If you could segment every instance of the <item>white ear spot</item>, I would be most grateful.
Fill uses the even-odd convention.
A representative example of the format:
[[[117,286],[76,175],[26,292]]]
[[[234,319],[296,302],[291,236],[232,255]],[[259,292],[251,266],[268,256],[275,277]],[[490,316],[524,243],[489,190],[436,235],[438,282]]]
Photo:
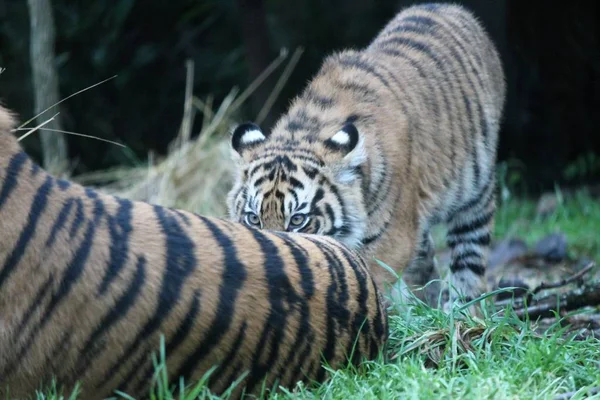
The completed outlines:
[[[250,130],[246,132],[245,132],[241,138],[241,142],[244,144],[250,144],[258,142],[263,141],[267,138],[265,136],[261,131],[257,130]]]
[[[336,133],[336,134],[332,136],[330,140],[335,143],[343,146],[348,144],[350,140],[350,137],[348,133],[342,130],[341,130]]]

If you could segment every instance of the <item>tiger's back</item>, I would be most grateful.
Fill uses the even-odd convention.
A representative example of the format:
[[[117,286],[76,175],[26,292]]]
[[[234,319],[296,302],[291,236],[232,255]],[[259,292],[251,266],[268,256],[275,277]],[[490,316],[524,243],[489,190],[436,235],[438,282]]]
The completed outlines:
[[[153,372],[151,354],[159,349],[160,334],[165,335],[166,365],[172,379],[184,378],[187,384],[193,383],[212,367],[217,367],[210,379],[210,389],[220,393],[247,371],[248,375],[233,395],[260,390],[264,380],[268,389],[275,383],[292,388],[297,380],[323,380],[326,375],[320,363],[327,359],[334,368],[345,364],[347,355],[352,355],[352,362],[377,356],[387,337],[386,313],[362,259],[333,240],[326,238],[261,232],[230,222],[109,196],[48,175],[24,154],[9,130],[12,124],[5,110],[0,108],[0,307],[0,392],[7,388],[12,396],[25,396],[54,378],[68,387],[81,380],[85,399],[105,398],[116,388],[136,397],[147,395]]]
[[[433,247],[429,232],[432,225],[443,222],[449,225],[448,242],[452,248],[451,283],[467,297],[475,297],[485,290],[485,265],[494,211],[494,173],[499,126],[505,98],[505,83],[500,59],[492,42],[474,16],[459,5],[427,4],[407,8],[398,14],[365,49],[341,51],[326,58],[320,70],[269,134],[253,124],[242,124],[234,131],[232,141],[240,171],[230,198],[231,218],[242,221],[249,215],[267,229],[309,232],[332,236],[371,257],[375,256],[406,275],[407,280],[420,284],[433,269]],[[379,285],[394,280],[393,276],[374,263],[373,273]],[[292,220],[305,222],[295,227]]]

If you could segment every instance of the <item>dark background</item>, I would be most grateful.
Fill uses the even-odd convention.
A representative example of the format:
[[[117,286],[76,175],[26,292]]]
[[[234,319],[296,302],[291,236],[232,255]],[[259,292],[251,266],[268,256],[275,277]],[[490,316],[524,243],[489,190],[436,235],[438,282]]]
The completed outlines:
[[[60,109],[65,129],[125,142],[133,152],[89,139],[68,136],[69,156],[78,159],[76,173],[144,160],[149,149],[163,155],[167,145],[178,131],[182,116],[185,81],[185,59],[192,58],[195,62],[194,94],[202,99],[213,94],[217,105],[235,85],[242,89],[276,57],[282,46],[292,51],[301,45],[305,50],[266,123],[272,123],[318,68],[323,57],[334,49],[365,46],[398,10],[419,1],[363,0],[308,0],[297,2],[266,0],[52,0],[56,30],[56,56],[62,97],[114,75],[115,79],[63,103]],[[600,70],[599,3],[588,1],[472,0],[461,2],[477,14],[498,46],[507,75],[508,97],[499,150],[499,161],[508,161],[529,191],[551,188],[556,183],[571,185],[597,180],[600,175]],[[17,111],[23,120],[34,115],[29,52],[29,17],[26,0],[0,0],[0,66],[7,68],[0,80],[0,98],[8,107]],[[271,90],[278,73],[246,103],[240,118],[253,118]],[[27,149],[39,157],[39,141],[27,139]]]

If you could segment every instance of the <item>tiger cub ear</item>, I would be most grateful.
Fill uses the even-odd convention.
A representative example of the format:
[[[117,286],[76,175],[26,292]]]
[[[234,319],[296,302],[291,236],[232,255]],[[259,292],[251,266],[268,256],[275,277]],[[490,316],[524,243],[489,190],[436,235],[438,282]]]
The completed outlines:
[[[245,122],[234,128],[232,132],[231,143],[232,149],[241,157],[245,151],[253,147],[262,144],[267,139],[267,135],[265,135],[259,126],[251,122]]]
[[[356,126],[351,122],[346,122],[341,129],[328,139],[324,143],[326,147],[333,151],[341,153],[343,155],[342,159],[331,166],[336,176],[339,183],[351,183],[358,177],[357,173],[358,167],[367,161],[367,155],[363,137],[359,132]]]

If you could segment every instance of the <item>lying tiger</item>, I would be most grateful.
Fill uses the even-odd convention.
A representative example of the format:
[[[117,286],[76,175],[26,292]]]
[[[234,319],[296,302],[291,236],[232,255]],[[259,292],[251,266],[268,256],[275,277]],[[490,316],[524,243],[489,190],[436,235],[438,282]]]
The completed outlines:
[[[14,123],[8,111],[0,106],[0,390],[20,399],[54,378],[67,388],[81,381],[84,399],[103,399],[117,389],[137,397],[147,395],[153,372],[152,353],[158,350],[161,333],[165,337],[168,371],[176,383],[181,376],[191,384],[214,366],[218,367],[210,377],[210,389],[219,394],[244,373],[248,373],[233,395],[238,398],[243,388],[248,394],[277,383],[289,388],[299,381],[324,381],[326,374],[322,360],[335,367],[372,358],[381,352],[387,337],[387,317],[378,292],[362,259],[330,238],[305,235],[262,232],[234,223],[111,196],[51,176],[29,158],[11,133]]]

